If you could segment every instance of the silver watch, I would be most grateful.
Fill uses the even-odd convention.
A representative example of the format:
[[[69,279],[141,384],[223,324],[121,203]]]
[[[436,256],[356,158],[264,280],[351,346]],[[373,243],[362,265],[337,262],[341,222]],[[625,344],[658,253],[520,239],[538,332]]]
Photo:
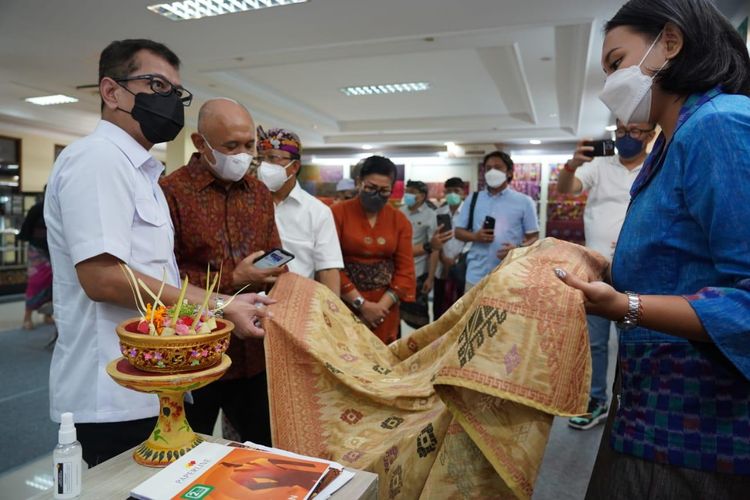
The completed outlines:
[[[641,299],[639,295],[633,292],[625,291],[628,298],[628,310],[624,318],[616,323],[617,328],[621,330],[631,330],[639,324],[641,317],[642,310],[641,305]]]
[[[361,308],[365,302],[365,300],[362,296],[358,296],[352,300],[352,306],[357,310],[361,309]]]
[[[225,305],[225,301],[223,297],[217,296],[214,300],[214,316],[219,318],[223,318],[224,316],[224,312],[223,308]]]

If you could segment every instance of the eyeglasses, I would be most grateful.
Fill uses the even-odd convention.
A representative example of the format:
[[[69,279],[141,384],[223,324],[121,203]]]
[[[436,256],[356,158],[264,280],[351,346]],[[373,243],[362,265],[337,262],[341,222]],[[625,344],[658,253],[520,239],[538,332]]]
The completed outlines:
[[[190,106],[193,96],[189,91],[180,86],[175,85],[161,75],[151,74],[141,75],[116,79],[117,82],[123,82],[139,80],[148,80],[151,90],[158,95],[168,96],[174,93],[180,100],[185,107]]]
[[[392,193],[392,187],[379,187],[373,184],[363,183],[362,190],[368,193],[377,193],[383,196],[390,196]]]
[[[287,157],[274,154],[258,154],[260,161],[267,161],[273,163],[279,163],[284,162],[288,163],[297,159],[292,157]]]
[[[631,138],[636,139],[641,139],[641,138],[654,130],[654,128],[646,130],[636,128],[628,130],[619,128],[615,132],[616,138],[623,138],[627,133]]]

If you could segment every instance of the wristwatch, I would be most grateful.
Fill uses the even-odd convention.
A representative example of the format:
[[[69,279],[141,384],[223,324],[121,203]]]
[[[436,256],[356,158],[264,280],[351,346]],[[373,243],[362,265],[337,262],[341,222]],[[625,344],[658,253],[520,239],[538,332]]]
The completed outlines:
[[[351,305],[357,310],[361,309],[361,308],[365,302],[365,299],[361,296],[357,296],[357,297],[353,299]]]
[[[432,247],[430,241],[428,241],[423,244],[423,249],[425,252],[426,253],[431,253],[432,249]]]
[[[624,318],[616,323],[617,328],[624,331],[631,330],[637,326],[640,322],[642,314],[642,305],[640,295],[632,292],[626,291],[626,294],[628,298],[628,310]]]
[[[225,304],[225,301],[223,297],[217,296],[214,300],[214,316],[218,318],[223,318],[224,314],[224,312],[223,308]]]

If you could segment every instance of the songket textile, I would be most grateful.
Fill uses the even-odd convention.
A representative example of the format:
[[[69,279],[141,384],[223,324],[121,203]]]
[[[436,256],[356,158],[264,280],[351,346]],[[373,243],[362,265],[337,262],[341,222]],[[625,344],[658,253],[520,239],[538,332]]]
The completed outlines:
[[[606,265],[603,257],[582,247],[547,238],[530,247],[514,250],[504,262],[464,296],[441,319],[386,347],[327,288],[290,273],[280,277],[271,295],[280,302],[272,306],[273,318],[265,321],[266,355],[274,446],[305,454],[336,460],[348,466],[378,473],[380,499],[531,498],[554,415],[571,416],[586,412],[591,374],[590,356],[582,294],[559,281],[552,270],[560,266],[586,280],[598,279]]]

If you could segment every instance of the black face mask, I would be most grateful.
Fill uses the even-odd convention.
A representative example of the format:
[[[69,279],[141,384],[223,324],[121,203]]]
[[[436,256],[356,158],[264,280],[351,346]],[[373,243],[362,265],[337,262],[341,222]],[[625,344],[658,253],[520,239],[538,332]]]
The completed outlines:
[[[388,200],[389,196],[384,196],[377,192],[371,192],[361,191],[359,195],[360,202],[366,212],[372,213],[376,213],[382,210]]]
[[[135,103],[130,114],[139,124],[144,137],[153,144],[172,141],[184,127],[184,106],[179,97],[175,93],[165,96],[153,93],[141,93],[135,94]]]

